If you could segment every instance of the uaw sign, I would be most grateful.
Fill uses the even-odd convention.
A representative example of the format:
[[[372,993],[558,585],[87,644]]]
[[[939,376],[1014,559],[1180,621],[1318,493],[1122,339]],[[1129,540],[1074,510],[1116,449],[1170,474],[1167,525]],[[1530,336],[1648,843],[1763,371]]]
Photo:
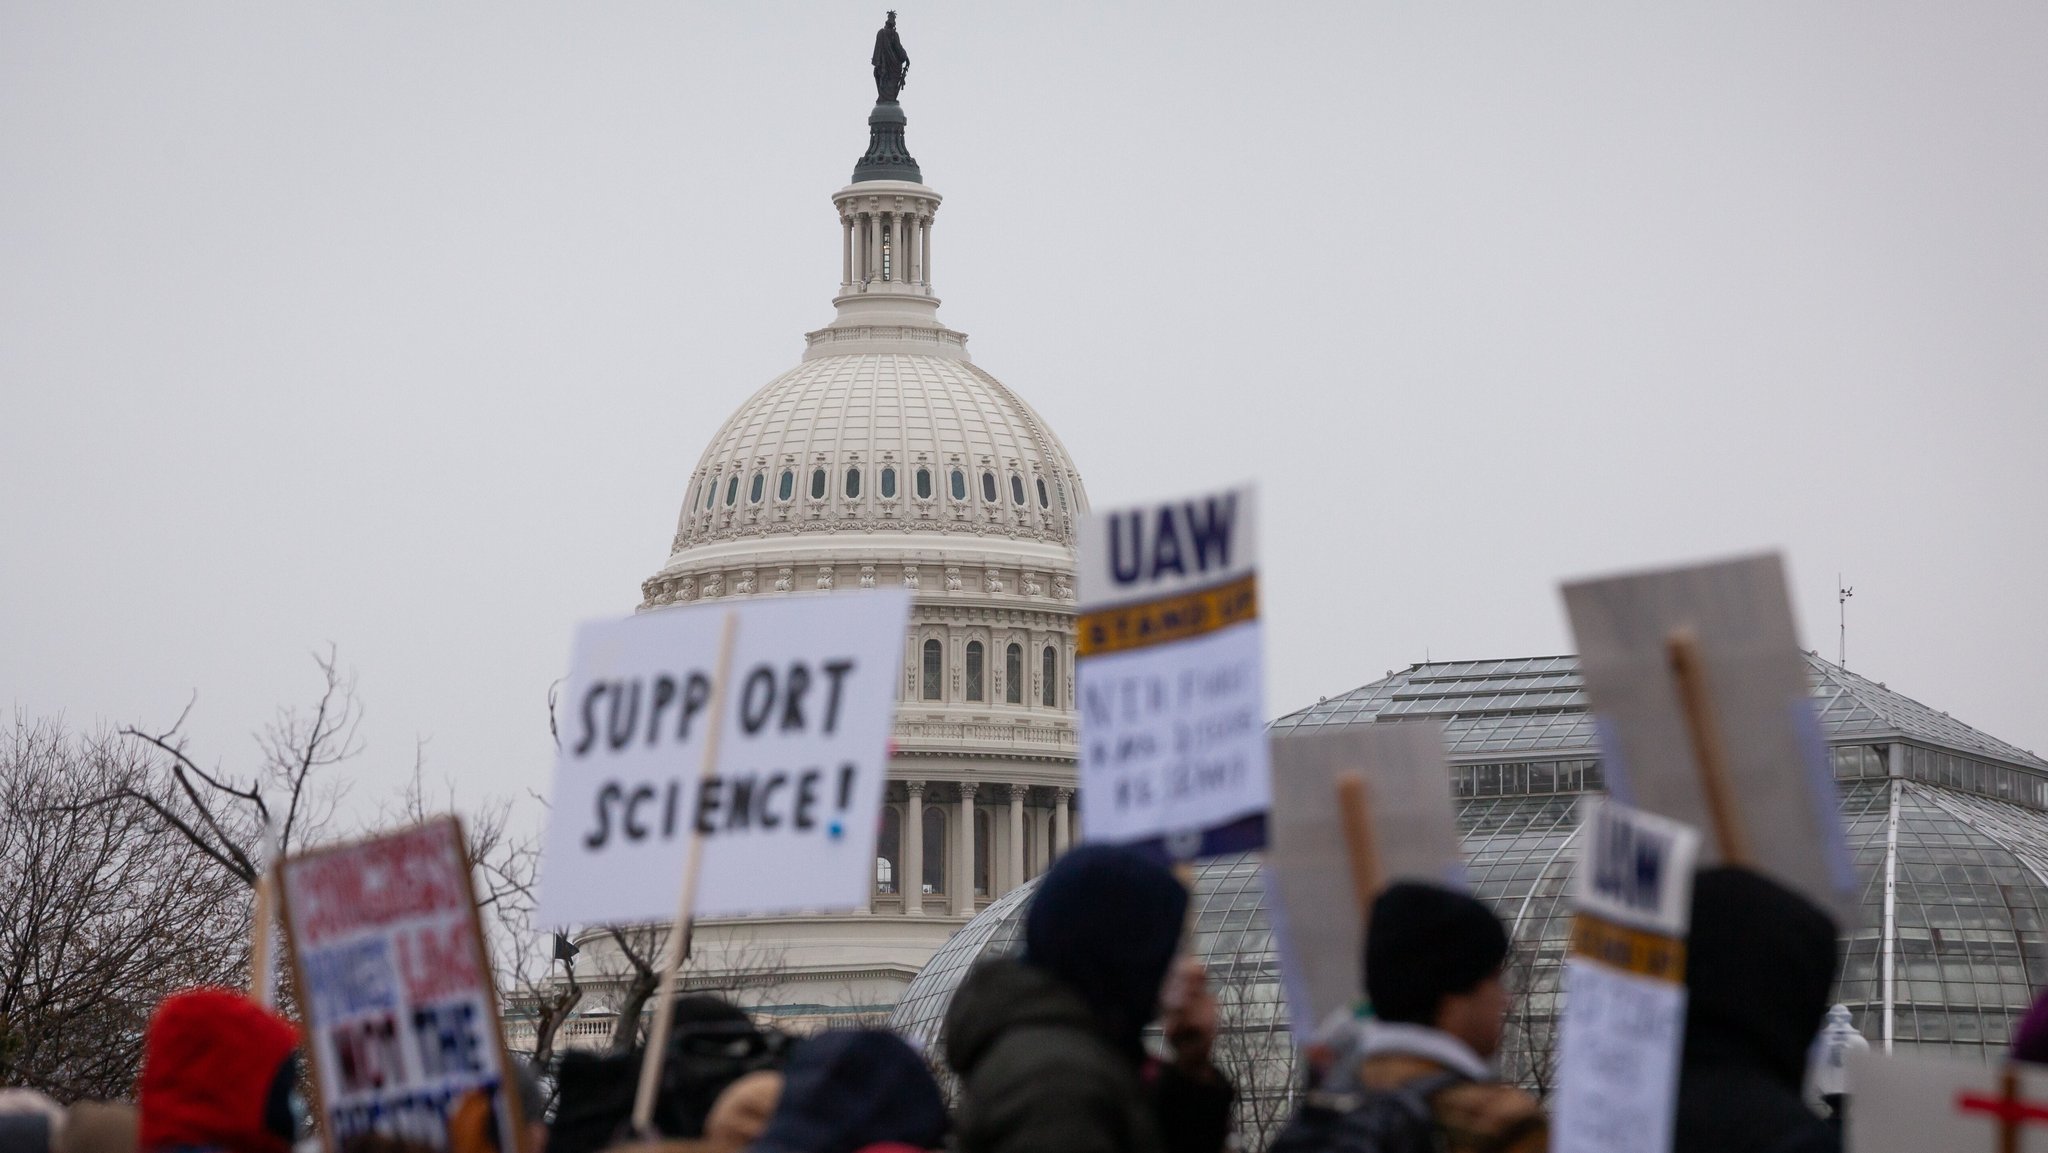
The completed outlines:
[[[374,1135],[425,1149],[448,1149],[447,1117],[466,1094],[486,1094],[502,1134],[522,1134],[518,1095],[510,1087],[494,985],[478,922],[466,850],[458,821],[445,818],[358,843],[323,849],[289,858],[279,865],[280,893],[294,980],[304,1018],[323,1143],[333,1153]]]
[[[869,891],[909,598],[905,590],[873,590],[666,609],[578,629],[557,722],[560,742],[542,867],[540,917],[552,926],[668,920],[677,910],[692,841],[703,842],[694,912],[706,917],[857,908]]]
[[[1077,685],[1081,717],[1079,769],[1082,832],[1085,839],[1134,844],[1176,861],[1263,847],[1270,798],[1256,573],[1255,491],[1247,487],[1098,514],[1083,521],[1079,553],[1080,608]]]
[[[1693,873],[1699,849],[1699,833],[1683,824],[1597,797],[1583,802],[1575,893],[1576,916],[1564,976],[1564,1015],[1561,1023],[1553,1147],[1561,1153],[1666,1153],[1671,1146],[1686,1004],[1684,970]]]

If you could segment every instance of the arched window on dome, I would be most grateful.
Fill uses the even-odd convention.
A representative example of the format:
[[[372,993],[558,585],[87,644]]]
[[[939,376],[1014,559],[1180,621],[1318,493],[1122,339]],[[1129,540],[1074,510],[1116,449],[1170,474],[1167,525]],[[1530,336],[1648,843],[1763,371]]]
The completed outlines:
[[[1055,707],[1057,700],[1057,657],[1055,648],[1049,644],[1042,651],[1042,678],[1041,697],[1042,705],[1046,707]]]
[[[777,487],[777,501],[788,501],[793,496],[794,488],[794,473],[792,469],[784,468],[780,475]]]
[[[981,641],[971,641],[966,645],[965,686],[964,699],[971,701],[982,701],[984,697],[983,687],[984,677],[984,649]]]
[[[815,500],[825,499],[827,487],[827,472],[822,466],[813,470],[810,486],[810,497]]]
[[[914,480],[914,490],[918,500],[931,500],[933,493],[932,478],[929,468],[920,467],[916,470]]]
[[[1010,476],[1010,487],[1014,505],[1021,507],[1026,504],[1026,496],[1024,483],[1020,475],[1013,472]]]
[[[924,641],[922,652],[921,697],[925,700],[937,701],[942,699],[943,677],[943,655],[941,642],[935,638]]]
[[[715,506],[718,484],[718,479],[715,474],[707,478],[705,486],[706,492],[705,509],[710,510]]]
[[[897,494],[897,477],[895,469],[890,466],[884,466],[880,471],[879,486],[880,496],[884,499],[894,499]]]
[[[954,467],[950,474],[950,491],[952,499],[957,502],[964,502],[967,498],[967,488],[963,470]]]
[[[1005,654],[1005,703],[1021,704],[1023,689],[1023,659],[1021,646],[1012,642],[1007,647]]]
[[[1050,499],[1047,486],[1043,477],[1036,477],[1036,488],[1039,506],[1043,509],[1050,509]]]
[[[984,470],[981,479],[981,484],[984,503],[995,504],[998,500],[997,484],[993,472],[989,470]]]
[[[948,858],[947,815],[943,807],[928,801],[923,810],[923,857],[921,891],[927,895],[943,895],[947,888],[946,882]]]
[[[846,474],[844,491],[846,498],[856,498],[860,495],[861,487],[861,473],[859,467],[848,467]]]
[[[902,834],[902,815],[895,806],[884,806],[877,840],[875,868],[875,891],[879,894],[895,894],[900,891],[898,883]]]
[[[757,470],[752,476],[749,486],[749,503],[754,504],[760,503],[765,493],[765,474]]]
[[[740,481],[739,474],[735,473],[728,480],[724,505],[731,507],[736,504]]]

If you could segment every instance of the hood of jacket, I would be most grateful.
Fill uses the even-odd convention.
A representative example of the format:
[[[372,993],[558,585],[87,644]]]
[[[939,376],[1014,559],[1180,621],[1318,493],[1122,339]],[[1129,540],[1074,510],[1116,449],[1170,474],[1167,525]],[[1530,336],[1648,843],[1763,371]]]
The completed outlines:
[[[833,1030],[801,1041],[790,1055],[780,1096],[763,1134],[748,1148],[755,1153],[851,1153],[877,1144],[896,1143],[930,1150],[943,1144],[947,1126],[947,1107],[940,1089],[918,1053],[898,1036],[882,1030]]]
[[[1166,866],[1126,846],[1084,845],[1063,855],[1041,880],[1025,912],[1023,962],[1058,978],[1088,1005],[1102,1034],[1135,1064],[1143,1059],[1142,1031],[1157,1013],[1161,989],[1180,942],[1190,894]]]
[[[288,1153],[292,1119],[283,1098],[291,1089],[296,1066],[286,1067],[298,1044],[298,1032],[283,1018],[235,990],[203,988],[176,993],[160,1004],[145,1033],[143,1068],[138,1081],[139,1147],[144,1151],[178,1147],[218,1147],[233,1153]]]
[[[947,1066],[963,1078],[968,1077],[1004,1033],[1023,1027],[1070,1028],[1101,1036],[1101,1027],[1080,995],[1051,974],[1012,958],[984,961],[973,968],[959,986],[945,1016],[942,1034],[943,1053]]]
[[[1702,870],[1695,879],[1687,963],[1688,999],[1683,1061],[1687,1067],[1741,1067],[1759,1070],[1784,1087],[1797,1093],[1803,1081],[1808,1051],[1824,1020],[1837,961],[1837,930],[1832,918],[1805,898],[1756,873],[1731,866]]]

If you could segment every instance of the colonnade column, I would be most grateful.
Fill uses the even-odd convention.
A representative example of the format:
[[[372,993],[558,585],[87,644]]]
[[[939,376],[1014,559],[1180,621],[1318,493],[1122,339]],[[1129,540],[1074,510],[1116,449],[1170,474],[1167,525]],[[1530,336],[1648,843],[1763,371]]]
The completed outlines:
[[[1008,872],[1005,892],[1025,882],[1024,829],[1024,808],[1029,789],[1026,785],[1012,784],[1009,789],[1009,833]]]
[[[1052,833],[1053,859],[1067,852],[1070,844],[1070,802],[1075,790],[1068,788],[1060,788],[1055,791],[1055,809]]]
[[[923,865],[923,804],[926,781],[905,781],[907,795],[899,855],[902,867],[902,879],[898,886],[903,898],[903,908],[906,915],[923,915],[922,887]]]
[[[957,840],[959,862],[954,874],[956,879],[953,897],[953,914],[957,916],[971,916],[974,909],[975,836],[975,812],[974,797],[977,785],[963,781],[959,786],[959,833]]]
[[[935,222],[935,216],[926,218],[923,229],[921,249],[922,254],[921,267],[924,284],[928,287],[931,283],[931,243],[932,229]]]
[[[853,219],[849,216],[842,216],[843,232],[842,259],[842,287],[850,287],[853,279]]]
[[[882,276],[883,259],[882,252],[882,216],[880,212],[870,213],[869,220],[870,248],[868,276],[870,280],[880,280]]]
[[[913,284],[920,285],[924,284],[924,266],[923,237],[926,218],[922,215],[913,217],[911,233],[914,240],[915,258],[911,279]]]

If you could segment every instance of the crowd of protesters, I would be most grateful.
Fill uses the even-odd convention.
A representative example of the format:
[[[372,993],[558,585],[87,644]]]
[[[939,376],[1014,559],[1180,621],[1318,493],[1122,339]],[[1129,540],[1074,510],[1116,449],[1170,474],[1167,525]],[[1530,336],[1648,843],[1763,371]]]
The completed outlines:
[[[963,981],[946,1017],[939,1052],[927,1056],[886,1030],[835,1030],[796,1040],[757,1027],[743,1011],[713,996],[677,1000],[652,1133],[634,1133],[630,1120],[640,1057],[569,1053],[557,1064],[551,1122],[538,1082],[521,1070],[528,1133],[510,1143],[481,1095],[451,1112],[446,1149],[461,1153],[592,1153],[640,1144],[675,1153],[890,1153],[951,1148],[966,1153],[1218,1153],[1231,1147],[1232,1085],[1210,1060],[1218,1019],[1200,967],[1182,954],[1189,894],[1171,871],[1127,849],[1085,845],[1063,856],[1043,879],[1026,912],[1022,952],[980,964]],[[1540,1101],[1494,1074],[1510,997],[1502,981],[1511,943],[1499,918],[1473,897],[1428,885],[1398,882],[1379,895],[1370,917],[1364,960],[1365,1004],[1327,1023],[1304,1053],[1308,1076],[1297,1110],[1270,1148],[1276,1153],[1524,1153],[1548,1147],[1549,1129]],[[1810,902],[1757,873],[1726,867],[1702,870],[1694,887],[1674,1153],[1738,1150],[1814,1153],[1841,1148],[1839,1086],[1822,1114],[1802,1092],[1836,964],[1836,925]],[[29,1090],[0,1090],[0,1153],[288,1153],[309,1139],[297,1029],[283,1017],[235,991],[196,988],[165,999],[149,1023],[134,1103],[59,1104]],[[2016,1032],[2016,1056],[2048,1056],[2048,1009],[2039,1005]],[[407,1153],[403,1142],[370,1140],[340,1153]],[[949,1071],[958,1088],[950,1105],[926,1056]]]

